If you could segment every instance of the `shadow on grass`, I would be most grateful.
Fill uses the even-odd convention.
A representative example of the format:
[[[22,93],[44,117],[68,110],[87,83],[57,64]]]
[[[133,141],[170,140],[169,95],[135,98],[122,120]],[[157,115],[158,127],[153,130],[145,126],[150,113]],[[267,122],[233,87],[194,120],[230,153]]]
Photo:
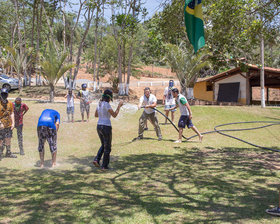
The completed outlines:
[[[229,147],[219,149],[207,148],[203,150],[196,148],[175,147],[176,153],[170,155],[153,153],[120,157],[112,157],[111,165],[115,168],[110,172],[103,172],[91,166],[92,157],[85,157],[79,158],[72,156],[65,162],[73,165],[74,170],[45,170],[37,169],[25,171],[6,169],[0,170],[0,215],[5,222],[40,223],[123,223],[220,223],[226,222],[235,223],[246,222],[257,223],[259,219],[267,224],[271,218],[263,211],[271,205],[276,205],[278,196],[276,187],[279,180],[278,172],[279,154],[244,148],[233,148]]]

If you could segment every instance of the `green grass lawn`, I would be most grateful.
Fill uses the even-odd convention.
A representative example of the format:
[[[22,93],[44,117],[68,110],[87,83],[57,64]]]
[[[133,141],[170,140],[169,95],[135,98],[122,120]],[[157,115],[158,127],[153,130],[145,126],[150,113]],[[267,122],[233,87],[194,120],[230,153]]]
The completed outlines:
[[[58,135],[58,152],[57,159],[58,167],[50,170],[51,156],[46,144],[46,166],[43,170],[37,167],[38,161],[36,125],[42,109],[50,108],[58,110],[62,116],[62,121],[66,121],[66,104],[46,104],[26,102],[31,107],[24,120],[24,143],[26,155],[14,159],[4,158],[0,163],[0,223],[149,223],[280,223],[280,219],[267,215],[265,209],[276,206],[278,202],[277,186],[280,185],[280,164],[279,153],[261,150],[218,134],[205,135],[202,144],[195,139],[181,144],[173,144],[179,135],[171,125],[161,125],[163,140],[159,142],[150,124],[149,130],[144,133],[145,140],[130,142],[138,133],[138,120],[142,111],[129,114],[122,109],[118,118],[112,119],[113,131],[113,142],[110,165],[113,169],[105,173],[94,167],[91,163],[100,145],[96,130],[97,119],[93,117],[94,105],[91,109],[91,119],[89,123],[74,122],[74,124],[62,122]],[[201,132],[213,130],[214,126],[224,123],[243,121],[267,120],[280,121],[280,108],[238,107],[192,106],[193,122]],[[259,145],[280,149],[280,125],[268,128],[241,132],[232,132],[231,134]],[[11,150],[18,152],[15,131]],[[75,108],[76,120],[81,120],[78,103]],[[191,130],[185,130],[184,135],[189,136],[194,135]],[[241,129],[241,125],[228,127]],[[252,127],[258,125],[242,125],[242,127]],[[176,124],[180,113],[176,112]],[[159,116],[160,124],[165,119]]]

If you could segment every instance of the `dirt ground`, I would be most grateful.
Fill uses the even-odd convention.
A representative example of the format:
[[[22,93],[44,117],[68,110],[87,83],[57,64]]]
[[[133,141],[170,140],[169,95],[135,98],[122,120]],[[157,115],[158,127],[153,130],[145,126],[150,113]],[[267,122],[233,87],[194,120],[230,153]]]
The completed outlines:
[[[175,73],[171,72],[171,69],[167,68],[148,66],[143,66],[142,69],[143,73],[138,78],[134,77],[131,77],[130,80],[131,84],[138,82],[145,82],[164,81],[168,81],[171,79],[176,80],[174,81],[178,80]],[[134,86],[130,87],[130,99],[133,100],[138,99],[143,95],[143,91],[145,87],[141,85],[140,87]],[[153,94],[158,98],[156,99],[162,99],[163,97],[163,93],[166,86],[151,86],[147,85],[151,90]],[[77,79],[87,79],[93,81],[93,77],[92,74],[87,73],[85,67],[82,67],[79,71],[77,77]],[[105,76],[100,78],[100,81],[104,83],[109,82],[109,75],[105,75]],[[154,73],[156,77],[147,77],[147,73],[150,74]],[[159,74],[161,74],[161,77],[159,77]]]

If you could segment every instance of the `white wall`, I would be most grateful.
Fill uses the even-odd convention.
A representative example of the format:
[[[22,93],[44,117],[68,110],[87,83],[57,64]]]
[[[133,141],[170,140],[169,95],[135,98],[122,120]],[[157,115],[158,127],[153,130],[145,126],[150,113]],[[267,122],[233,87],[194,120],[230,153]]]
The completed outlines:
[[[229,77],[221,80],[217,82],[215,82],[215,100],[217,100],[219,89],[219,84],[226,83],[231,83],[240,82],[239,97],[238,96],[239,100],[241,98],[246,99],[246,79],[242,76],[239,74],[235,74],[237,75],[231,76]],[[245,73],[241,73],[245,76],[247,75]]]

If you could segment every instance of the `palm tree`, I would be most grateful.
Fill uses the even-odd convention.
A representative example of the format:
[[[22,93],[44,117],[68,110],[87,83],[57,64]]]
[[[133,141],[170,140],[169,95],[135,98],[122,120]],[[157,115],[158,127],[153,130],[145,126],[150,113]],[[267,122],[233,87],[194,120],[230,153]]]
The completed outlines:
[[[20,96],[22,92],[22,75],[24,71],[26,71],[31,62],[32,62],[32,58],[28,56],[30,56],[32,52],[32,48],[29,49],[25,52],[21,52],[16,50],[15,48],[6,46],[8,47],[5,47],[10,54],[8,63],[13,67],[18,77],[19,83],[18,85],[19,91]]]
[[[49,42],[48,46],[47,47],[45,55],[43,56],[41,62],[40,60],[40,65],[42,70],[43,76],[48,82],[50,87],[50,102],[54,102],[54,94],[55,86],[58,81],[64,74],[66,72],[70,69],[74,67],[74,64],[64,64],[67,56],[67,52],[62,55],[58,55],[53,45]]]
[[[199,75],[199,71],[203,68],[209,66],[209,62],[207,62],[207,58],[208,56],[205,52],[201,51],[199,52],[201,53],[194,54],[189,50],[187,50],[185,46],[182,42],[179,46],[171,44],[166,44],[166,54],[164,60],[166,60],[170,66],[171,68],[176,74],[180,82],[181,88],[183,94],[186,95],[186,90],[187,88],[191,88],[194,86],[195,82]]]

